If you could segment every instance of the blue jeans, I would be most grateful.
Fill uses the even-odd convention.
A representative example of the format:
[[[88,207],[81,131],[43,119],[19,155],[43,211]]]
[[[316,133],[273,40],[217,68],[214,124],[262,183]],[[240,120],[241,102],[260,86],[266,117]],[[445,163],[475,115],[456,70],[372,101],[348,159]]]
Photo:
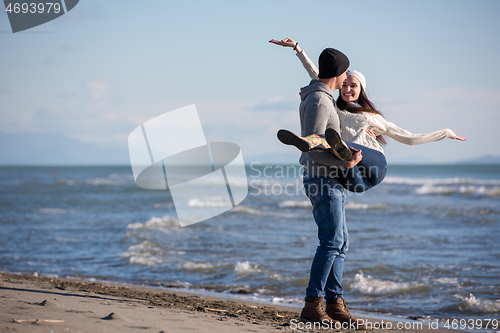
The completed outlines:
[[[318,235],[319,243],[312,264],[310,274],[309,284],[306,290],[306,298],[324,296],[326,300],[331,300],[343,296],[342,279],[345,255],[348,249],[349,242],[345,216],[345,210],[344,206],[346,197],[342,185],[334,178],[326,178],[320,177],[310,178],[304,174],[304,186],[306,194],[310,199],[313,206],[313,215],[318,228]]]
[[[354,143],[346,142],[347,145],[356,149],[361,149],[363,158],[355,167],[344,170],[339,170],[338,175],[338,179],[344,188],[352,192],[363,192],[377,185],[382,182],[386,174],[387,164],[385,156],[382,152],[359,145]]]

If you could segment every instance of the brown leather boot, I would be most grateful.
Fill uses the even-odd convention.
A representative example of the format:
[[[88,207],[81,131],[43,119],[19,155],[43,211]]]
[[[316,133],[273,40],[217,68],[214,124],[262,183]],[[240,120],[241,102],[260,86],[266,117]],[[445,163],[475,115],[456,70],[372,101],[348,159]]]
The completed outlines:
[[[363,325],[362,326],[362,321],[360,321],[351,315],[346,304],[345,303],[343,298],[339,298],[336,300],[328,300],[326,310],[327,315],[334,320],[340,321],[342,323],[346,323],[349,325],[343,325],[347,328],[355,327],[353,328],[360,330],[367,328]]]
[[[306,300],[304,308],[302,310],[300,317],[300,322],[323,322],[323,320],[331,321],[334,325],[337,321],[336,320],[332,320],[326,313],[324,309],[323,298],[322,296],[320,297],[316,297],[311,299],[311,301]]]

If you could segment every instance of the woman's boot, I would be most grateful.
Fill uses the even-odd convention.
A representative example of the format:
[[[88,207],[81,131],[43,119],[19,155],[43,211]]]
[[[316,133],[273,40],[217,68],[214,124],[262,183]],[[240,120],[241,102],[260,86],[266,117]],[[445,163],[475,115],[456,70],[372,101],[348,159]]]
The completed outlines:
[[[340,159],[347,161],[352,158],[352,153],[348,146],[344,142],[341,138],[338,132],[331,128],[327,128],[325,132],[325,139],[331,148],[332,153]]]

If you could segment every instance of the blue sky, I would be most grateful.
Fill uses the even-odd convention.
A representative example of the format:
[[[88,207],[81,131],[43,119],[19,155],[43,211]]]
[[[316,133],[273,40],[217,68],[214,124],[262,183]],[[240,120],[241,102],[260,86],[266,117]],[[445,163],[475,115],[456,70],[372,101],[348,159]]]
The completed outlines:
[[[258,1],[246,2],[224,1],[150,1],[144,2],[82,0],[74,9],[62,17],[24,32],[12,34],[6,12],[0,12],[0,134],[5,146],[15,147],[1,154],[0,165],[15,162],[38,164],[41,154],[58,163],[83,163],[87,161],[124,164],[128,162],[127,137],[132,130],[148,119],[183,106],[196,104],[208,141],[229,141],[240,145],[245,161],[292,162],[298,160],[298,151],[283,145],[276,139],[276,132],[280,127],[298,131],[298,90],[310,80],[292,50],[269,44],[270,39],[295,38],[315,63],[323,47],[334,47],[343,51],[351,59],[351,68],[365,73],[370,98],[389,120],[414,133],[424,133],[448,127],[467,138],[466,143],[450,140],[412,147],[390,140],[386,150],[389,163],[412,162],[449,162],[500,154],[496,131],[500,121],[500,20],[500,2],[495,0],[445,1],[319,1],[312,3],[293,1]],[[64,150],[54,149],[54,141],[66,141],[65,149],[80,149],[81,144],[102,148],[85,151],[85,156],[69,157]],[[38,154],[32,153],[35,140]]]

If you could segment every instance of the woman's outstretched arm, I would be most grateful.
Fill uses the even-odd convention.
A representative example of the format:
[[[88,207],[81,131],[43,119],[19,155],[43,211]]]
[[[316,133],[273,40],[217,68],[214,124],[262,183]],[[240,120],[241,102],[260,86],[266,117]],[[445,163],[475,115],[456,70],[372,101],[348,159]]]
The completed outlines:
[[[294,49],[297,53],[295,53],[308,73],[311,79],[318,79],[318,75],[319,71],[312,61],[308,57],[304,51],[299,47],[297,42],[290,38],[286,38],[282,40],[277,40],[273,39],[268,42],[285,47],[290,47]]]
[[[393,123],[386,120],[378,115],[370,115],[371,119],[373,123],[371,124],[375,127],[376,133],[381,132],[381,134],[386,135],[402,143],[409,145],[417,145],[432,142],[438,141],[446,138],[455,139],[462,141],[465,141],[465,137],[456,135],[456,133],[449,129],[445,129],[437,131],[431,133],[421,134],[415,134],[403,129],[399,127]]]

